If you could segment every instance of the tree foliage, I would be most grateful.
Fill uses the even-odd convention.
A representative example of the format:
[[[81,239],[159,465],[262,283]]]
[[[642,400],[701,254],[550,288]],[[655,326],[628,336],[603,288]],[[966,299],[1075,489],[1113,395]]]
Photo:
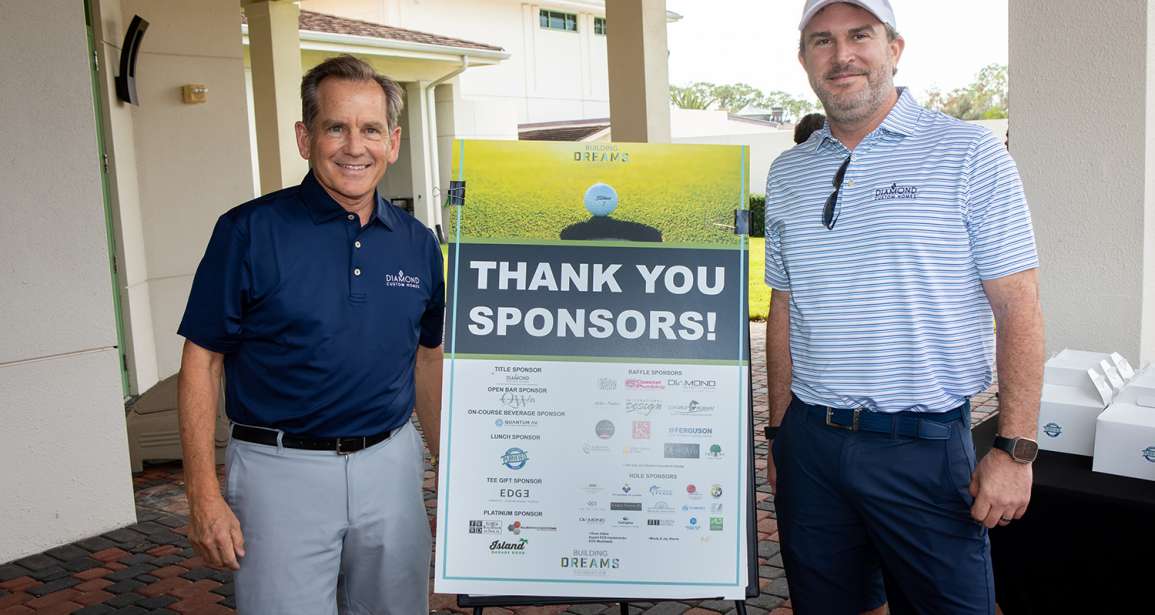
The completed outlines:
[[[688,86],[670,86],[671,102],[681,109],[713,109],[736,113],[753,108],[766,109],[783,108],[785,121],[796,120],[820,107],[816,101],[800,99],[781,91],[773,91],[766,93],[745,83],[729,84],[716,84],[705,82],[698,82]]]
[[[970,85],[945,93],[937,89],[931,89],[928,93],[926,103],[927,107],[963,120],[998,119],[1007,118],[1009,114],[1009,101],[1007,71],[1007,65],[991,64],[980,70],[975,79]]]
[[[712,94],[712,84],[699,82],[689,86],[683,87],[670,85],[670,90],[671,100],[674,105],[680,108],[702,110],[709,109],[715,100]]]
[[[778,107],[785,109],[785,117],[795,121],[812,112],[819,111],[821,106],[817,101],[806,100],[794,97],[782,91],[772,91],[765,96],[758,106],[767,109],[772,109]]]

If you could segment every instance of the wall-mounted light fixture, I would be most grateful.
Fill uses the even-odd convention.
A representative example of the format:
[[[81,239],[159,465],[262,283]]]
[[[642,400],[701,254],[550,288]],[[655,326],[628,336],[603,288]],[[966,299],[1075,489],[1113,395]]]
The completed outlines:
[[[186,104],[192,104],[205,103],[207,100],[207,93],[208,89],[206,85],[202,84],[187,84],[182,86],[182,102]]]
[[[139,105],[139,98],[136,91],[135,78],[137,57],[143,36],[150,23],[135,14],[126,31],[120,57],[120,70],[115,79],[115,83],[117,96],[120,100],[130,104]]]

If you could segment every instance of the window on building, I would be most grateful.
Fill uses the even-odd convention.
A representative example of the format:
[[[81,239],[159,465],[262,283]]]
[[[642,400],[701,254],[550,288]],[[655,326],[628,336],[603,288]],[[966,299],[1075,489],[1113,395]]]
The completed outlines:
[[[559,30],[564,31],[577,32],[577,15],[563,12],[542,9],[539,14],[540,16],[540,26],[545,29]]]
[[[606,35],[606,19],[601,17],[594,17],[594,30],[595,34],[602,35]]]

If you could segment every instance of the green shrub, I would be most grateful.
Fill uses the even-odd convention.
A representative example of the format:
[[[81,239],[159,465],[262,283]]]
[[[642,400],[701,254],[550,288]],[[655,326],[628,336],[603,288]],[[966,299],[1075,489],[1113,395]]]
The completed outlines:
[[[750,237],[765,237],[765,196],[760,194],[751,194],[749,199],[750,217]]]

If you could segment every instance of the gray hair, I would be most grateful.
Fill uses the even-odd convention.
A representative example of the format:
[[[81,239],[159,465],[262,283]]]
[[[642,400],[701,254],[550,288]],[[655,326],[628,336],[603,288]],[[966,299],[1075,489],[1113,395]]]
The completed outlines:
[[[888,42],[893,42],[902,36],[890,24],[883,23],[887,36]],[[800,32],[799,47],[799,55],[803,54],[805,49],[805,40]]]
[[[306,128],[310,130],[319,110],[319,99],[318,90],[322,81],[328,78],[377,83],[382,89],[387,101],[387,124],[390,131],[397,127],[400,114],[403,107],[403,92],[399,84],[387,77],[376,72],[374,68],[366,62],[351,55],[346,54],[327,59],[307,72],[302,79],[301,88],[301,96],[303,116],[303,122]]]

